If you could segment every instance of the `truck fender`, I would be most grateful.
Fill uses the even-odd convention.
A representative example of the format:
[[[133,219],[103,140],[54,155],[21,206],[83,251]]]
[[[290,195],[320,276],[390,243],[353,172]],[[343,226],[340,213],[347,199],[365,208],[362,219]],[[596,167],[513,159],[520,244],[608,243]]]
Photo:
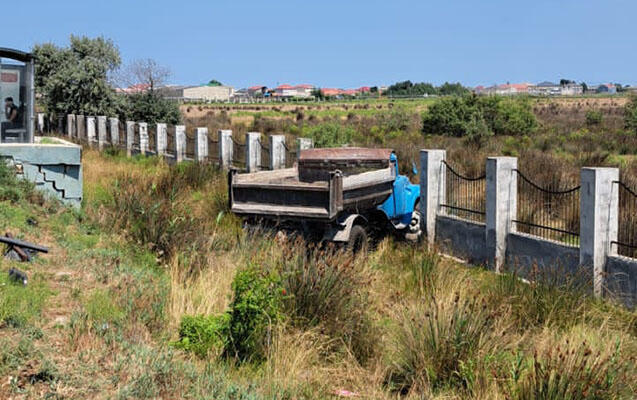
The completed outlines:
[[[363,216],[359,214],[351,214],[346,217],[329,226],[325,231],[323,238],[323,240],[337,242],[349,242],[350,233],[352,228],[355,224],[367,225],[367,219]]]

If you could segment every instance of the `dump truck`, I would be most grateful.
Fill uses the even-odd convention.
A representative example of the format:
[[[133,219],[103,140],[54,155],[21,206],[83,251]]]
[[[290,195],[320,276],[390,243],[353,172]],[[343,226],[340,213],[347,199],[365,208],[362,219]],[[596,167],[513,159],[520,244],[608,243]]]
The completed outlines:
[[[408,177],[399,173],[398,162],[395,152],[391,149],[358,148],[346,147],[342,148],[321,148],[302,150],[296,163],[292,168],[246,173],[230,170],[228,177],[229,203],[231,212],[244,218],[247,223],[273,223],[280,227],[302,233],[304,237],[316,240],[342,243],[355,252],[367,244],[370,232],[387,232],[388,229],[409,241],[418,241],[423,233],[423,220],[419,210],[420,186],[411,183]]]

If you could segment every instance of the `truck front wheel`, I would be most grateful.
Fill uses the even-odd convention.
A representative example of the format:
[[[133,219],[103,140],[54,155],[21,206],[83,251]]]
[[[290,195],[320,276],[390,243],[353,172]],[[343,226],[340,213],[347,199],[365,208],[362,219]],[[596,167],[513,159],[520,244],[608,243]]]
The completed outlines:
[[[354,225],[351,229],[348,243],[347,244],[347,249],[355,254],[362,250],[366,250],[368,243],[368,236],[366,231],[364,227],[360,225]]]
[[[419,242],[423,236],[424,226],[424,222],[422,216],[420,212],[417,204],[412,214],[412,218],[409,225],[406,229],[405,235],[405,239],[413,243]]]

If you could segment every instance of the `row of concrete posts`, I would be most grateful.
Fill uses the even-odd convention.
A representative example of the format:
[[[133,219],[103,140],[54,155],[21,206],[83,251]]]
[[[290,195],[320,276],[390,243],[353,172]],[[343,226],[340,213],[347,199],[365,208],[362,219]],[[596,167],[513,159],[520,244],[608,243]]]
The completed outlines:
[[[581,178],[580,201],[579,266],[593,271],[593,286],[596,295],[601,295],[605,286],[607,258],[617,256],[613,246],[618,236],[618,218],[619,196],[618,192],[619,170],[615,168],[581,168]],[[517,231],[514,221],[517,217],[518,191],[517,157],[489,157],[486,162],[486,224],[485,229],[486,261],[496,272],[500,272],[507,258],[508,235]],[[425,221],[428,243],[433,246],[436,242],[436,218],[443,213],[440,206],[446,202],[446,168],[443,162],[446,158],[446,150],[420,150],[421,166],[421,196],[420,205],[422,214]],[[538,241],[545,240],[537,237]]]
[[[97,145],[100,150],[108,146],[124,146],[129,156],[138,153],[145,155],[152,154],[174,158],[176,162],[187,160],[186,147],[186,125],[174,125],[174,149],[168,149],[168,125],[164,123],[157,123],[155,133],[155,148],[151,150],[149,137],[148,124],[144,122],[125,121],[125,138],[120,144],[120,123],[118,118],[102,116],[97,117],[71,114],[67,114],[66,133],[68,137],[87,141],[91,145]],[[247,132],[245,139],[245,164],[247,172],[253,172],[263,169],[262,160],[262,150],[269,151],[269,169],[280,169],[286,167],[286,158],[288,153],[285,141],[285,135],[269,135],[267,144],[263,144],[263,135],[259,132]],[[194,160],[202,162],[212,159],[218,160],[222,167],[228,168],[233,164],[234,156],[234,150],[232,130],[218,130],[216,141],[209,138],[208,127],[197,127],[195,134]],[[298,138],[297,155],[301,150],[313,148],[313,141],[308,138]],[[211,142],[218,143],[218,155],[211,155],[209,146]],[[39,129],[43,128],[44,114],[38,114]],[[138,134],[138,143],[135,142],[136,126]]]

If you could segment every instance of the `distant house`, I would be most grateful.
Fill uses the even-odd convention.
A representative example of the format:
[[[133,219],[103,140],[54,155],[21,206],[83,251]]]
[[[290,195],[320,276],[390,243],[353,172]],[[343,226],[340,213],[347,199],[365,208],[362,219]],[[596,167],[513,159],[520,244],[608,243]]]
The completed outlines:
[[[596,89],[596,93],[612,94],[616,94],[617,92],[617,88],[615,85],[611,84],[600,84],[602,85],[598,85]]]
[[[478,86],[474,89],[474,93],[481,95],[512,95],[525,94],[529,93],[529,88],[533,86],[532,84],[526,83],[511,84],[507,83],[508,84],[501,84],[488,87]]]
[[[574,83],[570,83],[565,85],[561,85],[560,90],[560,94],[564,96],[571,96],[582,95],[583,93],[583,85]]]
[[[261,95],[265,95],[267,92],[267,87],[258,85],[256,86],[252,86],[246,89],[249,96],[255,97]]]
[[[552,96],[561,95],[561,85],[549,81],[545,81],[537,84],[529,88],[529,94],[533,95],[542,96]]]
[[[209,86],[168,86],[158,89],[164,97],[187,101],[191,100],[214,101],[228,101],[234,96],[234,88],[229,86]]]
[[[118,93],[128,94],[143,93],[149,90],[150,88],[150,84],[137,84],[135,85],[130,86],[127,88],[117,88],[116,91]]]
[[[626,93],[637,94],[637,86],[629,86],[625,88]]]
[[[314,89],[313,85],[306,84],[302,84],[294,86],[287,84],[283,84],[274,88],[274,97],[291,98],[303,98],[310,97]]]

